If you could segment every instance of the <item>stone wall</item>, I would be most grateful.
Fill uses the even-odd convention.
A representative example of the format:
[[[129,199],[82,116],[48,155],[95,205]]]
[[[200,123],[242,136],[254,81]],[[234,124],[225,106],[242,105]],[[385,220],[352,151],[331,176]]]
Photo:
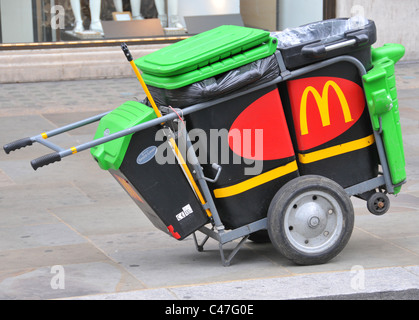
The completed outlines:
[[[135,76],[131,67],[127,61],[119,46],[113,47],[72,48],[58,49],[26,50],[20,50],[0,51],[0,83],[28,82],[47,81],[74,80],[89,79],[119,78]],[[165,46],[165,44],[147,45],[129,46],[133,57],[138,58],[157,50]]]
[[[362,15],[367,18],[375,21],[377,28],[377,35],[378,39],[375,46],[380,46],[385,43],[398,43],[403,44],[406,48],[406,54],[402,61],[419,60],[419,34],[417,31],[419,27],[419,0],[405,0],[401,1],[387,0],[337,0],[337,17],[347,17],[357,15]]]

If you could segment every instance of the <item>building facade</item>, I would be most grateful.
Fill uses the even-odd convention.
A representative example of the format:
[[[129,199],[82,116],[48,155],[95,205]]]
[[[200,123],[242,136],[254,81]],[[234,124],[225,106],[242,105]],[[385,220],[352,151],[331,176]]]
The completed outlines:
[[[0,82],[49,81],[131,76],[131,70],[121,58],[120,43],[127,42],[136,58],[172,43],[222,24],[235,24],[275,31],[291,28],[312,22],[337,17],[364,16],[377,22],[378,45],[382,45],[383,41],[401,43],[406,46],[407,52],[404,60],[415,60],[419,59],[418,35],[415,31],[417,23],[416,14],[419,10],[419,2],[415,0],[396,2],[387,0],[192,0],[14,0],[0,0]]]

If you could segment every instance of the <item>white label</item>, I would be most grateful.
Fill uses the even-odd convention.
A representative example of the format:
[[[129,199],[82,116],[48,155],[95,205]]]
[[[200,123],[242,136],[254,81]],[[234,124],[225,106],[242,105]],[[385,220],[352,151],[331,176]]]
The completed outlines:
[[[187,206],[186,204],[186,206],[182,208],[183,212],[186,212],[184,213],[188,215],[192,213],[193,213],[193,211],[189,203]]]
[[[193,213],[193,211],[190,205],[190,203],[182,208],[182,212],[178,213],[176,216],[177,220],[179,221],[183,219],[189,215]]]
[[[150,146],[141,152],[137,158],[136,162],[140,165],[144,164],[148,162],[152,159],[153,159],[157,152],[157,147],[155,146]]]

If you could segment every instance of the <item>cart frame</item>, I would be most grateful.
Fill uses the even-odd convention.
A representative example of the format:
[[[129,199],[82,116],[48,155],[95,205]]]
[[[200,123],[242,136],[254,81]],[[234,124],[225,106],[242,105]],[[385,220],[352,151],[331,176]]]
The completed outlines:
[[[266,217],[232,230],[225,230],[208,186],[208,182],[215,182],[215,179],[206,178],[194,152],[190,152],[191,157],[195,156],[196,161],[192,161],[193,172],[207,203],[202,205],[204,210],[208,209],[212,212],[211,223],[212,227],[203,226],[198,230],[206,236],[200,244],[194,231],[193,236],[197,251],[202,251],[205,244],[210,237],[219,243],[219,250],[223,266],[229,266],[234,257],[252,233],[268,228]],[[110,112],[109,111],[35,136],[18,140],[4,146],[6,153],[38,142],[55,151],[31,161],[31,165],[35,169],[54,162],[59,161],[63,158],[99,145],[146,129],[175,119],[179,116],[174,112],[104,137],[66,149],[59,146],[46,139],[60,134],[98,121]],[[361,79],[366,73],[366,69],[360,61],[353,57],[345,55],[333,58],[291,71],[286,68],[281,54],[278,50],[275,54],[278,62],[280,74],[276,79],[242,92],[236,93],[207,102],[201,103],[181,109],[183,116],[208,108],[214,105],[234,99],[247,94],[300,76],[331,65],[342,62],[349,62],[357,68]],[[373,130],[379,158],[382,170],[377,177],[344,189],[349,196],[355,196],[379,188],[383,188],[392,195],[396,186],[392,184],[390,173],[381,135],[381,130]],[[226,258],[223,245],[242,238]],[[191,147],[191,142],[185,128],[187,148]]]

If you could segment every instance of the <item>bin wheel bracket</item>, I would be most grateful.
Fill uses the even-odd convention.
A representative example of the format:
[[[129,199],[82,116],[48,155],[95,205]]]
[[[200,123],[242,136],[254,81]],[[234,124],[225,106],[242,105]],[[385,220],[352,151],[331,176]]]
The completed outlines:
[[[194,241],[197,251],[199,252],[203,252],[204,250],[204,246],[207,241],[207,240],[211,237],[207,235],[201,243],[200,245],[196,236],[195,232],[194,231],[193,236]]]
[[[228,256],[227,259],[225,256],[223,246],[222,248],[223,245],[220,241],[219,245],[219,248],[222,264],[225,267],[229,267],[232,260],[248,238],[249,238],[249,235],[245,235],[247,236],[244,236]]]
[[[230,266],[231,262],[235,256],[242,247],[248,238],[249,238],[250,234],[243,236],[239,243],[235,246],[226,259],[226,257],[223,246],[223,242],[219,240],[219,249],[221,260],[223,266],[226,267]],[[207,235],[206,236],[202,241],[200,244],[195,233],[194,231],[193,236],[195,246],[198,252],[203,252],[204,250],[204,246],[208,240],[211,236]],[[213,228],[210,230],[212,231],[215,229]]]

